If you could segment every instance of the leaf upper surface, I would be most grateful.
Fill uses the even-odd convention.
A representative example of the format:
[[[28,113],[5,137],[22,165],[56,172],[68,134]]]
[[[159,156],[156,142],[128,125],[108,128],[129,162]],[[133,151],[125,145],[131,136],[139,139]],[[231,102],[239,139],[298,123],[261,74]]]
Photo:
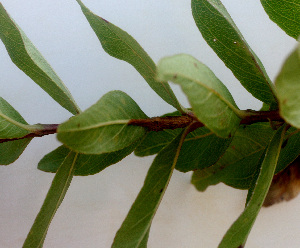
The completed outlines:
[[[80,112],[70,93],[61,80],[53,70],[51,67],[21,29],[8,14],[0,2],[0,37],[6,48],[10,57],[15,65],[28,76],[44,90],[56,101],[63,107],[75,115]]]
[[[146,241],[147,241],[152,220],[158,208],[170,179],[176,163],[185,134],[186,133],[182,133],[159,153],[153,162],[148,172],[143,186],[122,225],[116,235],[113,243],[112,248],[139,248],[146,247]]]
[[[146,81],[153,90],[164,100],[171,105],[177,109],[182,111],[182,109],[172,90],[167,82],[159,81],[155,81],[155,74],[156,68],[155,64],[149,56],[144,50],[137,42],[134,38],[124,31],[111,23],[93,13],[87,8],[84,5],[81,1],[77,0],[83,12],[102,45],[103,49],[110,55],[118,59],[123,60],[127,62],[133,66],[141,75]]]
[[[119,91],[111,91],[106,94],[95,104],[80,114],[71,118],[67,121],[59,126],[57,138],[69,148],[81,153],[92,154],[98,154],[112,152],[125,148],[143,137],[146,132],[144,128],[136,126],[128,126],[127,124],[130,119],[145,119],[147,117],[139,107],[126,93]]]
[[[280,72],[275,81],[276,88],[279,101],[279,105],[280,115],[284,118],[286,122],[299,129],[300,127],[300,43],[298,43],[297,47],[287,59],[284,63],[282,68]]]
[[[269,104],[276,102],[273,92],[274,92],[273,85],[266,72],[261,62],[247,43],[220,0],[192,0],[192,11],[195,22],[203,37],[210,46],[245,88],[249,92],[258,99]]]
[[[251,195],[243,213],[239,217],[233,224],[227,232],[220,243],[219,248],[233,248],[242,247],[245,243],[251,229],[254,223],[262,205],[270,187],[277,163],[285,130],[285,126],[283,126],[275,133],[267,149],[265,156],[261,165],[259,174],[256,181],[254,188]]]
[[[214,74],[209,68],[191,56],[189,55],[182,54],[164,58],[159,63],[157,67],[157,77],[161,80],[169,80],[180,85],[182,89],[187,96],[192,108],[193,112],[202,123],[220,137],[226,138],[233,135],[240,122],[240,118],[238,117],[239,111],[229,91],[224,85]]]
[[[74,171],[77,154],[73,152],[69,152],[63,161],[56,174],[39,213],[36,218],[32,227],[23,245],[23,248],[42,248],[49,226],[56,212],[64,198],[72,179]]]
[[[282,0],[278,1],[270,0],[261,0],[261,3],[267,13],[272,21],[273,21],[290,36],[296,39],[299,37],[300,33],[300,1],[298,0]]]

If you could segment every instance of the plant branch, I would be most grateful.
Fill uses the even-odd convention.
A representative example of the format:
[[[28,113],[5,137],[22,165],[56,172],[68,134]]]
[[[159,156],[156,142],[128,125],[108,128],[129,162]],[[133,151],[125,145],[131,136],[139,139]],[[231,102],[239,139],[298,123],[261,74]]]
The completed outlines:
[[[146,119],[133,119],[128,122],[128,125],[139,126],[143,127],[151,131],[161,131],[167,129],[172,129],[183,128],[187,127],[191,124],[193,124],[191,129],[192,131],[205,125],[197,119],[192,112],[186,114],[181,116],[178,116],[154,117]],[[284,121],[280,116],[278,111],[261,111],[245,110],[243,119],[241,120],[240,124],[249,125],[257,122],[278,121]],[[22,137],[15,138],[11,139],[0,139],[0,143],[17,140],[29,138],[40,137],[51,134],[57,133],[57,129],[59,124],[39,124],[39,129],[36,130]]]
[[[38,124],[43,127],[43,128],[33,131],[33,132],[26,135],[22,137],[15,138],[9,139],[0,139],[0,143],[4,143],[5,142],[17,140],[29,138],[40,137],[47,135],[56,133],[57,132],[57,128],[59,124]]]

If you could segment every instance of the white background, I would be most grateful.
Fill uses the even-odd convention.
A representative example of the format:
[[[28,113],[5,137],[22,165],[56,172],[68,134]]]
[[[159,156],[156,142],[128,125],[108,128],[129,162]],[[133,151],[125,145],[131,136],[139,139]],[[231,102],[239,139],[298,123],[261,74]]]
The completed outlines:
[[[129,94],[149,116],[156,116],[174,110],[154,93],[132,66],[125,62],[116,60],[105,53],[75,0],[60,1],[56,0],[41,1],[35,0],[1,0],[3,5],[52,66],[68,87],[81,108],[86,109],[108,91],[119,89]],[[74,178],[63,202],[50,226],[44,247],[88,248],[96,247],[105,248],[110,246],[116,233],[143,183],[144,178],[153,158],[140,158],[129,156],[121,162],[94,176]],[[143,47],[156,63],[162,57],[179,53],[188,53],[208,65],[229,89],[241,109],[259,109],[261,104],[243,89],[228,69],[206,44],[193,21],[189,1],[175,0],[152,1],[138,0],[123,1],[119,0],[85,0],[84,3],[94,12],[130,33]],[[165,196],[153,222],[148,247],[153,248],[171,247],[176,248],[213,248],[217,246],[225,232],[242,211],[246,195],[245,191],[235,190],[221,184],[210,188],[204,193],[198,193],[190,183],[190,173],[183,174],[175,171]],[[61,144],[52,136],[34,139],[16,163],[0,167],[0,248],[20,248],[37,214],[53,178],[53,174],[47,174],[36,169],[38,161],[46,154]],[[248,0],[223,0],[224,4],[252,48],[261,59],[270,77],[274,79],[284,59],[293,48],[295,41],[289,37],[273,23],[269,19],[258,1]],[[61,123],[72,115],[63,109],[11,62],[2,42],[0,48],[0,95],[15,107],[29,123]],[[248,240],[247,247],[251,248],[266,247],[278,248],[285,247],[293,248],[300,247],[300,218],[299,211],[300,197],[288,203],[283,203],[261,211]],[[172,86],[182,103],[187,106],[186,99],[177,87]]]

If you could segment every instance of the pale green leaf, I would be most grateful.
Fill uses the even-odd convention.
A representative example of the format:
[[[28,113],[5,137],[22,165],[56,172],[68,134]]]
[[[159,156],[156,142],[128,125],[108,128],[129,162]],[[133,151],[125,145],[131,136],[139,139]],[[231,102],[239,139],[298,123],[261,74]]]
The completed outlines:
[[[6,139],[19,138],[24,136],[28,134],[33,130],[32,128],[14,108],[5,100],[1,97],[0,98],[0,139]]]
[[[32,139],[33,138],[25,138],[27,139],[23,139],[5,142],[4,143],[0,143],[0,165],[7,165],[12,163],[18,159]]]
[[[97,155],[91,155],[79,154],[77,158],[75,167],[74,176],[83,176],[92,175],[98,173],[106,168],[111,165],[116,163],[120,161],[125,157],[129,155],[134,150],[137,145],[137,142],[127,147],[126,147],[118,151],[114,152]],[[56,172],[70,150],[64,146],[61,146],[56,149],[43,157],[40,161],[38,165],[38,169],[47,172]]]
[[[280,115],[284,118],[286,122],[297,128],[300,128],[300,44],[298,43],[297,47],[287,59],[284,64],[280,72],[275,81],[276,88],[279,101],[279,105]]]
[[[49,190],[39,213],[36,218],[32,227],[23,245],[23,248],[42,248],[49,226],[56,212],[64,198],[72,179],[76,163],[77,153],[69,152],[62,163],[57,172],[52,182],[51,186]]]
[[[0,38],[4,44],[13,63],[20,69],[44,90],[56,101],[63,107],[75,115],[80,112],[70,93],[61,80],[56,74],[51,67],[21,29],[8,14],[0,2]]]
[[[164,100],[171,105],[182,112],[183,112],[182,107],[181,107],[172,90],[167,82],[159,81],[155,81],[155,75],[156,67],[154,62],[144,50],[137,42],[134,38],[124,31],[106,20],[96,15],[92,12],[79,0],[77,0],[81,8],[89,23],[93,29],[102,45],[103,49],[110,55],[118,59],[123,60],[127,62],[133,66],[141,75],[146,81],[153,90]]]
[[[243,247],[246,241],[250,231],[254,223],[262,205],[267,194],[273,178],[279,155],[285,131],[285,126],[283,126],[275,133],[268,147],[260,169],[258,177],[256,181],[254,189],[251,196],[249,197],[249,201],[240,217],[236,220],[227,232],[224,237],[219,246],[219,248],[232,248]]]
[[[146,243],[152,221],[167,187],[174,169],[179,155],[180,149],[186,134],[187,133],[183,132],[158,154],[151,166],[149,170],[143,186],[140,192],[132,206],[126,218],[117,233],[113,243],[112,248],[139,248],[146,247]]]
[[[168,80],[180,85],[182,89],[187,96],[192,108],[193,112],[202,123],[217,135],[221,137],[226,138],[234,134],[240,122],[240,118],[238,116],[240,113],[229,91],[224,85],[214,74],[209,68],[191,56],[183,54],[170,57],[163,58],[159,63],[157,67],[157,77],[161,80]]]
[[[80,114],[71,118],[67,121],[58,127],[58,140],[65,144],[70,149],[81,153],[92,154],[98,154],[112,152],[125,148],[143,137],[146,132],[144,128],[136,126],[130,126],[126,124],[132,119],[145,119],[147,117],[139,107],[126,93],[119,91],[111,91],[103,96],[98,102]]]
[[[298,0],[261,0],[262,5],[272,21],[273,21],[290,36],[296,39],[299,37],[300,33],[300,1]]]
[[[276,104],[273,86],[261,62],[247,43],[232,19],[220,0],[192,0],[192,11],[195,22],[203,37],[210,46],[241,83],[253,96],[262,101],[269,104]]]

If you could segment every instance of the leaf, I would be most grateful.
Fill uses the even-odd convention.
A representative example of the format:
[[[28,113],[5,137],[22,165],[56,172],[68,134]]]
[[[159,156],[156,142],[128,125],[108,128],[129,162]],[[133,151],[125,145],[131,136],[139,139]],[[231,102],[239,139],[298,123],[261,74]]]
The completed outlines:
[[[155,74],[156,68],[155,64],[149,56],[133,37],[121,29],[104,19],[92,13],[80,0],[76,0],[80,6],[90,25],[94,31],[102,45],[103,49],[110,55],[118,59],[123,60],[127,62],[133,66],[141,75],[146,81],[153,90],[164,100],[171,105],[182,112],[184,112],[168,83],[161,81],[159,82],[155,80]]]
[[[23,152],[32,139],[33,138],[26,138],[28,139],[23,139],[0,143],[0,164],[3,165],[7,165],[12,163],[16,161]]]
[[[297,47],[287,59],[284,64],[280,72],[275,81],[279,103],[280,114],[284,120],[296,128],[300,128],[300,93],[299,95],[300,89],[300,46],[299,42]]]
[[[291,134],[297,131],[296,130],[295,128],[291,128],[287,131],[287,135],[291,135],[289,138],[284,141],[278,161],[275,174],[283,170],[297,158],[300,154],[300,131],[292,135]]]
[[[274,22],[290,36],[296,39],[299,37],[300,33],[300,1],[298,0],[283,0],[279,1],[269,0],[261,0],[261,3],[264,8],[270,19]]]
[[[137,145],[137,142],[116,152],[106,153],[98,155],[91,155],[79,154],[76,161],[74,173],[75,176],[83,176],[92,175],[98,173],[106,168],[111,165],[116,163],[120,161],[131,153]],[[56,149],[48,154],[44,156],[38,165],[38,169],[47,172],[56,172],[70,150],[64,146],[61,146]]]
[[[8,14],[0,2],[0,38],[4,44],[13,63],[36,83],[52,97],[56,101],[63,107],[74,114],[80,113],[78,108],[70,93],[61,80],[56,74],[51,67],[21,29]]]
[[[238,116],[240,113],[229,91],[213,73],[209,68],[189,55],[182,54],[164,58],[158,63],[157,70],[157,76],[159,80],[169,80],[180,85],[182,89],[187,96],[193,111],[197,118],[207,127],[217,135],[224,138],[230,137],[235,131],[240,123],[240,119]]]
[[[22,137],[28,134],[33,130],[32,128],[14,108],[5,100],[1,97],[0,98],[0,139],[9,139]]]
[[[286,129],[284,125],[275,133],[268,147],[263,161],[261,165],[260,171],[252,194],[249,201],[240,217],[236,220],[227,232],[220,243],[219,248],[233,248],[242,247],[245,243],[251,229],[254,223],[270,187],[275,170],[279,155],[284,134]]]
[[[187,132],[183,132],[157,155],[150,168],[147,175],[143,186],[141,190],[122,225],[116,235],[113,243],[112,248],[137,248],[146,247],[146,242],[152,221],[164,194],[176,164],[183,141]]]
[[[232,187],[242,189],[248,189],[257,168],[260,159],[274,132],[268,124],[264,123],[256,123],[248,126],[240,126],[235,134],[229,147],[217,163],[209,167],[194,172],[192,178],[192,182],[199,191],[205,191],[208,186],[218,184],[220,181]]]
[[[160,132],[151,131],[147,133],[139,145],[134,152],[135,155],[141,157],[148,156],[156,154],[162,150],[165,147],[179,134],[181,129],[170,130],[166,129],[167,130],[159,131]]]
[[[106,94],[95,104],[80,114],[73,117],[58,127],[58,133],[57,138],[69,148],[72,150],[82,153],[91,154],[98,154],[112,152],[125,148],[143,137],[145,133],[145,129],[137,126],[128,126],[127,124],[130,119],[145,119],[147,117],[138,106],[126,93],[119,91],[111,91]]]
[[[65,158],[63,162],[59,168],[54,178],[40,211],[36,218],[32,227],[23,245],[23,248],[40,248],[42,247],[50,224],[56,212],[64,198],[72,179],[74,171],[77,155],[78,154],[70,151]]]
[[[194,170],[201,169],[208,167],[216,163],[226,150],[231,142],[231,139],[224,139],[217,136],[211,132],[207,128],[203,127],[204,128],[199,128],[193,132],[189,134],[185,140],[183,145],[176,165],[176,169],[182,172],[186,172]]]
[[[249,92],[258,99],[266,103],[271,104],[276,103],[273,86],[261,62],[249,46],[220,0],[192,0],[192,11],[195,22],[203,37],[210,46],[246,89]]]

